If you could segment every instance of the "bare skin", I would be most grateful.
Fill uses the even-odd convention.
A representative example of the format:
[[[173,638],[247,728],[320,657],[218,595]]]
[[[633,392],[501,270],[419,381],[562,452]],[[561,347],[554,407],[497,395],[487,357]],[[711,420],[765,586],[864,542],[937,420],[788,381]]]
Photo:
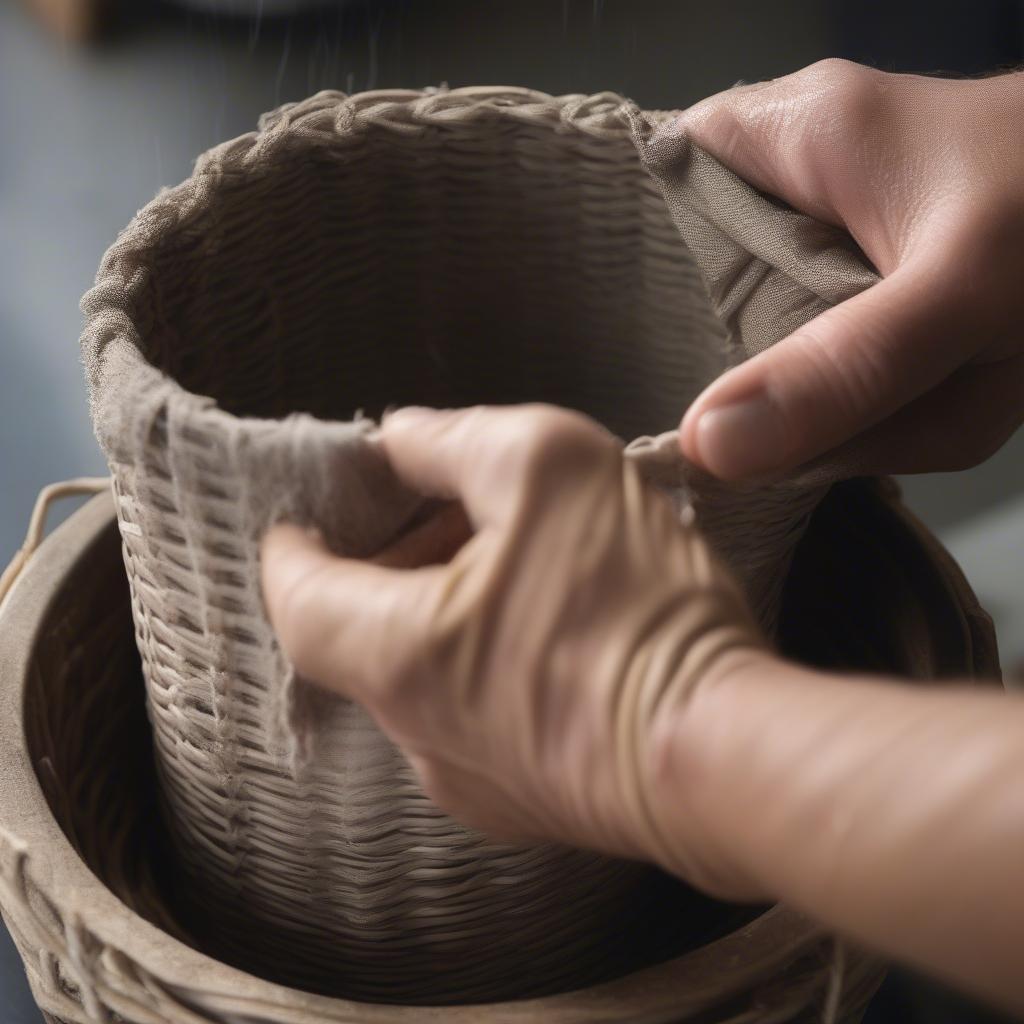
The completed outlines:
[[[362,703],[410,758],[430,795],[456,818],[503,836],[551,839],[657,862],[710,892],[729,898],[785,900],[841,932],[1024,1012],[1024,699],[1017,696],[828,675],[784,662],[763,643],[734,585],[692,529],[671,525],[667,505],[630,476],[617,443],[595,424],[572,413],[537,406],[452,412],[407,411],[385,420],[378,443],[398,474],[425,493],[454,500],[446,513],[370,563],[335,558],[314,537],[287,525],[270,531],[263,548],[264,591],[281,642],[300,672]],[[953,83],[888,76],[828,63],[775,83],[715,98],[684,116],[687,130],[755,183],[814,215],[848,225],[886,280],[712,386],[683,420],[682,444],[691,457],[723,476],[745,476],[797,465],[833,445],[852,445],[879,470],[967,465],[984,457],[1022,421],[1024,351],[1011,326],[1024,321],[1024,78]],[[781,447],[717,436],[750,427],[743,416],[705,417],[756,394],[768,394],[768,417],[779,416]]]
[[[837,447],[867,474],[965,469],[992,455],[1024,420],[1024,115],[1024,73],[969,81],[888,74],[841,61],[825,61],[782,79],[721,94],[690,108],[668,131],[684,131],[756,187],[823,221],[846,226],[885,280],[816,319],[789,338],[716,381],[684,415],[681,432],[684,453],[716,475],[733,480],[784,471]]]

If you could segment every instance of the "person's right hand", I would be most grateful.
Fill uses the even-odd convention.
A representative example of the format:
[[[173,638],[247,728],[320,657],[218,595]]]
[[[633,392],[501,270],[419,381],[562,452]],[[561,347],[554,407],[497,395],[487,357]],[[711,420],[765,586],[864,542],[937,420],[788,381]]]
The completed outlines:
[[[833,449],[845,466],[863,473],[920,472],[966,468],[987,458],[1024,422],[1024,73],[977,80],[948,80],[886,73],[831,59],[775,81],[727,91],[694,106],[662,130],[681,131],[759,189],[820,220],[847,228],[883,277],[882,282],[828,312],[712,384],[685,415],[681,430],[682,451],[693,461],[724,480],[786,472]]]
[[[677,731],[725,674],[757,675],[773,659],[736,583],[715,559],[694,523],[682,523],[669,499],[646,484],[615,438],[582,415],[544,405],[444,411],[405,408],[385,418],[376,443],[394,471],[406,484],[452,504],[368,562],[335,557],[321,541],[295,526],[277,525],[264,541],[262,569],[268,613],[292,662],[303,676],[363,703],[383,731],[407,754],[429,796],[454,817],[496,837],[553,841],[658,863],[695,884],[733,898],[763,898],[766,894],[686,809],[690,799],[683,782],[699,775],[669,773],[660,755],[670,748],[675,765],[687,764],[687,748],[676,751]]]

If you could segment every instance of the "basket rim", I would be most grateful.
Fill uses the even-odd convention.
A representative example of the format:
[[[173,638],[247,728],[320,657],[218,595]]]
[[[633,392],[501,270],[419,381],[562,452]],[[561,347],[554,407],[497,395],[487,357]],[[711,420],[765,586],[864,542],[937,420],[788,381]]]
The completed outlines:
[[[633,119],[640,118],[652,126],[675,115],[676,111],[641,111],[634,102],[614,92],[554,95],[522,86],[479,85],[456,88],[385,89],[352,94],[327,89],[298,102],[285,104],[259,117],[257,129],[212,147],[197,158],[192,173],[180,184],[163,190],[136,213],[102,257],[93,286],[82,297],[80,307],[85,322],[80,337],[94,426],[107,457],[116,458],[116,441],[123,418],[143,404],[156,411],[175,403],[187,403],[188,415],[198,430],[220,437],[234,425],[243,424],[247,430],[268,430],[282,422],[278,419],[226,412],[213,397],[190,390],[146,359],[139,347],[135,316],[139,301],[151,286],[147,257],[165,238],[180,231],[217,201],[218,190],[297,138],[312,150],[342,135],[360,134],[371,127],[410,137],[455,122],[509,121],[545,128],[556,134],[588,136],[598,142],[631,140]],[[307,430],[324,433],[327,442],[339,428],[365,430],[369,421],[329,420],[300,414]]]
[[[732,985],[743,974],[753,983],[828,939],[822,929],[803,915],[784,906],[773,907],[742,928],[679,957],[591,988],[528,1000],[460,1006],[407,1006],[365,1003],[321,996],[269,982],[220,962],[180,942],[131,910],[85,865],[54,818],[35,774],[24,728],[24,702],[32,681],[32,662],[41,627],[60,595],[65,580],[116,527],[112,496],[104,494],[90,500],[44,542],[18,580],[0,612],[0,627],[7,656],[0,659],[0,759],[8,781],[4,799],[0,804],[0,865],[8,891],[14,874],[22,870],[60,908],[64,921],[76,921],[104,948],[137,965],[160,985],[212,1013],[230,1007],[231,1012],[310,1014],[325,1022],[398,1022],[443,1020],[452,1024],[487,1021],[508,1022],[542,1019],[563,1024],[624,1020],[663,1021],[709,1006],[720,996],[723,973],[728,972]]]

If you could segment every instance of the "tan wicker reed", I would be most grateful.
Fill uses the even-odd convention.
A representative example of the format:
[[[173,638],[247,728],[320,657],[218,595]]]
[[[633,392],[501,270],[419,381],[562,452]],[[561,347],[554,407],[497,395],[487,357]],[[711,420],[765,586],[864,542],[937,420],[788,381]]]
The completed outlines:
[[[102,495],[73,516],[34,555],[0,613],[0,762],[4,787],[0,807],[0,907],[25,963],[35,997],[49,1020],[76,1024],[431,1024],[574,1024],[629,1021],[638,1024],[808,1024],[827,1018],[854,1024],[881,977],[878,961],[852,950],[837,960],[835,944],[801,917],[778,907],[708,945],[604,985],[548,998],[482,1006],[438,1008],[362,1005],[291,990],[227,966],[197,951],[205,941],[182,920],[181,881],[166,855],[130,608],[111,499]],[[780,634],[794,655],[821,662],[933,676],[998,675],[992,628],[949,556],[906,514],[893,492],[854,482],[837,488],[819,508],[799,549],[783,609]]]
[[[622,949],[646,957],[665,940],[649,911],[663,904],[662,879],[646,867],[553,846],[501,846],[452,822],[427,802],[406,762],[356,705],[320,697],[291,678],[263,612],[258,586],[257,538],[282,516],[317,525],[337,551],[366,556],[393,538],[423,511],[423,501],[398,486],[366,438],[369,420],[388,406],[541,400],[579,407],[627,439],[669,430],[692,397],[729,363],[725,330],[710,308],[698,271],[631,139],[628,104],[613,95],[555,98],[522,89],[479,88],[444,92],[324,93],[264,117],[259,130],[202,155],[191,178],[147,205],[108,252],[83,307],[88,317],[83,342],[98,433],[110,461],[164,795],[194,917],[204,918],[221,954],[289,984],[353,998],[448,1003],[548,993],[594,983],[623,968]],[[704,526],[728,534],[722,546],[768,623],[775,612],[790,550],[821,491],[706,494]],[[632,453],[684,499],[688,491],[671,443],[641,442]]]

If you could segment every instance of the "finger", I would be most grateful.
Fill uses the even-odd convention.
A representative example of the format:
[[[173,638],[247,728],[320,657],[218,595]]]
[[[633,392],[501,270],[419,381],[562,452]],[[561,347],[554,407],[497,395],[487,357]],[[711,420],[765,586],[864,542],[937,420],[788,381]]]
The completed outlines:
[[[387,677],[416,641],[416,612],[439,567],[402,572],[365,562],[335,557],[325,546],[322,540],[297,527],[283,524],[270,529],[262,544],[262,583],[267,612],[283,650],[300,674],[344,695],[356,697]]]
[[[855,475],[904,474],[963,470],[979,464],[998,450],[1024,422],[1024,355],[996,363],[965,367],[935,389],[826,457],[831,464],[841,466],[846,474]]]
[[[835,139],[855,123],[863,133],[861,120],[876,94],[878,72],[848,61],[826,60],[759,86],[727,90],[698,103],[684,112],[674,126],[760,191],[771,194],[815,218],[838,225],[843,223],[828,182],[846,173],[842,162],[836,160]]]
[[[686,456],[723,480],[748,479],[790,470],[851,439],[943,381],[975,355],[983,334],[964,321],[964,310],[972,304],[957,299],[957,284],[950,284],[943,273],[924,264],[910,264],[855,297],[823,313],[788,338],[721,377],[702,394],[685,415],[679,436]]]
[[[370,560],[377,566],[409,569],[446,563],[458,552],[473,533],[462,505],[450,501],[436,509],[425,521],[418,524]]]
[[[784,85],[776,81],[755,86],[732,88],[706,98],[685,110],[673,124],[662,127],[662,131],[684,132],[695,143],[757,189],[779,196],[784,186],[777,156],[781,133],[778,128],[778,109]],[[770,119],[769,112],[776,115]]]
[[[473,525],[503,524],[516,512],[524,486],[524,474],[545,459],[564,458],[568,463],[576,454],[581,459],[599,444],[601,452],[612,442],[611,436],[594,422],[576,413],[546,405],[484,406],[458,410],[402,409],[384,418],[378,440],[400,479],[427,495],[460,499]]]

